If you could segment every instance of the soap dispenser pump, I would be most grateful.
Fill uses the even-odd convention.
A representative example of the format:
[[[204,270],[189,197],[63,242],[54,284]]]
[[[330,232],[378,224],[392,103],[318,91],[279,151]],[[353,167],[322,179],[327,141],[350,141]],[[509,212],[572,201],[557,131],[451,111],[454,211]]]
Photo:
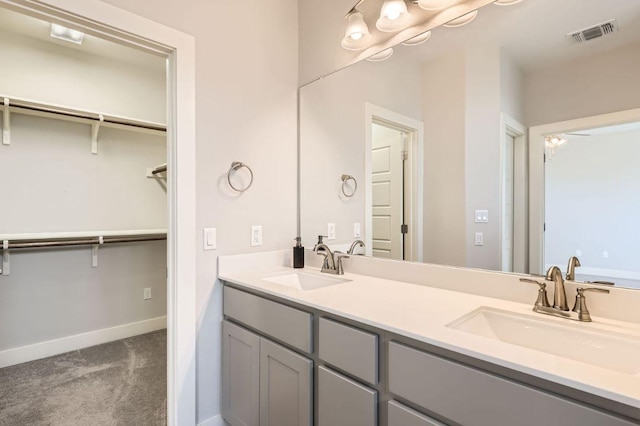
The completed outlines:
[[[301,237],[295,237],[296,244],[293,248],[293,268],[304,268],[304,248],[301,243]]]

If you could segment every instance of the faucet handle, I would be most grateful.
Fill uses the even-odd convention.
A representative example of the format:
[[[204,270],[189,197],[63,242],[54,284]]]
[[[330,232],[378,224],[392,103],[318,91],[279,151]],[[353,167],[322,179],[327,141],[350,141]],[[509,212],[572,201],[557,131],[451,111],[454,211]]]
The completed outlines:
[[[577,288],[577,292],[576,297],[575,304],[572,311],[577,313],[580,321],[591,322],[591,316],[586,304],[586,298],[584,293],[588,291],[602,293],[610,293],[609,289],[591,288]]]
[[[333,254],[335,254],[335,258],[337,275],[343,275],[344,273],[343,265],[342,263],[342,259],[346,258],[347,259],[351,257],[347,254],[338,251]]]
[[[530,283],[533,284],[537,284],[539,287],[537,299],[534,305],[534,309],[542,307],[546,308],[551,307],[547,297],[546,287],[547,283],[538,281],[532,279],[520,278],[520,282]]]

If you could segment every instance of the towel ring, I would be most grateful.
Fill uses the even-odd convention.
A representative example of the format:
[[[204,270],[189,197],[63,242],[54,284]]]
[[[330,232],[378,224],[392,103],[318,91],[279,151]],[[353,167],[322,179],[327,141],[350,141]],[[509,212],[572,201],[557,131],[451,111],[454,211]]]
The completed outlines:
[[[356,180],[353,176],[345,174],[344,173],[341,177],[342,183],[341,188],[342,192],[345,196],[349,198],[353,196],[357,190],[358,185]],[[345,190],[346,185],[348,181],[349,181],[352,180],[354,185],[354,186],[353,190],[349,193]]]
[[[247,165],[241,162],[233,161],[227,175],[227,180],[230,187],[235,191],[240,193],[244,192],[250,188],[253,182],[254,176],[251,168]],[[250,175],[250,181],[248,185],[244,188],[239,188],[233,185],[231,181],[231,173],[240,169],[245,167],[249,171]]]

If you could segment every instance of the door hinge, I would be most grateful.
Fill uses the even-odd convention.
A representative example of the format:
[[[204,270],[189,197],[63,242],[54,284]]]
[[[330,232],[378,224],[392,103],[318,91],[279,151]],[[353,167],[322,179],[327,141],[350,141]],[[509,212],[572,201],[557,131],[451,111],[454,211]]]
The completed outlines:
[[[408,232],[408,225],[406,224],[402,224],[401,227],[401,233],[403,234],[407,234]]]
[[[546,223],[543,223],[543,232],[546,232]]]
[[[546,163],[546,154],[543,154],[543,163]]]
[[[404,162],[405,161],[408,159],[408,151],[401,151],[401,158]]]

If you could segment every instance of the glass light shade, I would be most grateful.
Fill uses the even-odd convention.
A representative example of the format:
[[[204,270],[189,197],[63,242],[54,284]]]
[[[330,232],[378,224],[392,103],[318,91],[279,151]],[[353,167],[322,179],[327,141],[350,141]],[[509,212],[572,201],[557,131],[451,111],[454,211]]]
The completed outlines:
[[[61,25],[52,23],[51,26],[50,37],[54,38],[77,44],[82,44],[84,36],[82,32],[65,27]]]
[[[477,9],[474,11],[470,12],[450,21],[444,24],[443,25],[443,26],[448,27],[460,27],[469,23],[473,21],[476,17],[478,13]]]
[[[432,11],[439,10],[443,9],[452,4],[456,0],[418,0],[419,7],[423,9]]]
[[[429,40],[431,36],[431,30],[426,32],[418,35],[401,43],[402,44],[406,46],[415,46],[423,43]]]
[[[356,11],[347,16],[347,23],[344,37],[341,43],[342,47],[348,50],[360,50],[366,47],[369,41],[370,33],[363,16],[360,12]]]
[[[393,48],[388,48],[371,56],[366,59],[368,61],[374,62],[378,62],[383,61],[389,58],[393,55]]]
[[[376,27],[381,31],[388,32],[398,31],[406,27],[409,23],[411,16],[407,9],[404,0],[385,0],[382,6],[380,16],[376,23]]]

